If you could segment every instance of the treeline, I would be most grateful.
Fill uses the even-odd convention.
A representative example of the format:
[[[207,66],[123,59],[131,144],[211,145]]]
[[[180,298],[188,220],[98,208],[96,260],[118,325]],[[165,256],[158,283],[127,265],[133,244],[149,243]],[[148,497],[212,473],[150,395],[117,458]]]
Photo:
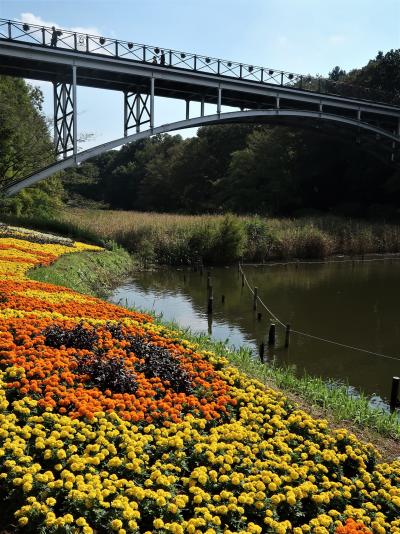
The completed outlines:
[[[239,213],[256,213],[274,215],[300,215],[306,213],[333,211],[347,215],[362,216],[396,216],[400,198],[400,174],[389,162],[389,154],[381,152],[382,160],[369,151],[362,140],[357,144],[357,132],[350,130],[305,129],[291,126],[249,125],[234,124],[199,128],[197,137],[183,140],[180,136],[161,135],[124,146],[121,150],[108,152],[64,174],[64,185],[76,206],[82,198],[97,200],[114,209],[191,213],[218,213],[228,211]],[[400,49],[381,53],[364,68],[347,73],[337,66],[328,74],[332,80],[378,89],[400,99]]]

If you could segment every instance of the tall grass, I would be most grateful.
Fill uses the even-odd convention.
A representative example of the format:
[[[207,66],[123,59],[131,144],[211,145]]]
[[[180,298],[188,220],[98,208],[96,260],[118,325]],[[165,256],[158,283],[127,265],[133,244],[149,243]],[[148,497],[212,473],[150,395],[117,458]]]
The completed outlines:
[[[382,223],[370,223],[362,221],[330,216],[293,219],[276,219],[253,216],[240,217],[236,216],[208,215],[195,216],[151,213],[97,210],[74,209],[63,212],[63,221],[90,233],[104,240],[114,240],[146,261],[151,261],[164,264],[189,264],[199,260],[209,263],[230,263],[243,256],[244,261],[254,261],[261,262],[276,259],[299,258],[319,259],[335,254],[344,254],[349,255],[375,253],[391,253],[400,252],[400,226]]]

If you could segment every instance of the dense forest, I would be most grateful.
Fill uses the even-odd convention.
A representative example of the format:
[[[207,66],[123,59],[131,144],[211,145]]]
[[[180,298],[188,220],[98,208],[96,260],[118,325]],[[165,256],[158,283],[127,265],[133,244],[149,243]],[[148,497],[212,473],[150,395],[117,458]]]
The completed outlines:
[[[57,176],[3,204],[10,210],[25,212],[50,202],[49,213],[56,209],[62,194],[65,203],[76,206],[95,205],[116,209],[187,213],[255,213],[271,215],[296,215],[329,212],[355,216],[397,218],[400,198],[400,171],[390,164],[388,153],[372,153],[367,145],[351,130],[330,131],[323,128],[304,128],[263,124],[238,124],[201,127],[196,137],[185,139],[178,135],[162,135],[126,145],[119,151],[110,151],[64,173],[61,178],[65,193]],[[0,115],[3,119],[0,125],[0,179],[3,183],[49,161],[52,156],[51,138],[42,109],[42,95],[23,81],[0,76]],[[332,69],[328,76],[335,81],[384,91],[400,101],[400,49],[380,53],[364,67],[347,73],[339,67]]]

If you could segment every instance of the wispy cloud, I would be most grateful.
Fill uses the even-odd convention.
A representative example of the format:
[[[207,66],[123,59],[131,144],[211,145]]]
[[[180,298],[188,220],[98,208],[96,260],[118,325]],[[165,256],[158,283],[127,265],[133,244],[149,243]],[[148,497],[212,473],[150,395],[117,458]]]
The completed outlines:
[[[67,27],[59,25],[57,22],[45,20],[41,17],[29,12],[25,12],[20,14],[21,21],[30,24],[34,25],[50,27],[54,26],[58,28],[61,28],[75,32],[85,34],[96,35],[100,36],[101,34],[99,30],[95,27],[85,27],[81,26]]]
[[[340,45],[346,42],[347,41],[347,37],[345,35],[341,34],[333,34],[328,37],[328,42],[333,45]]]
[[[284,47],[288,46],[289,42],[289,41],[288,37],[284,35],[281,35],[277,37],[276,42],[279,47]]]
[[[20,18],[22,22],[35,25],[51,27],[51,26],[55,26],[57,25],[55,22],[51,21],[47,21],[43,19],[39,16],[34,15],[33,13],[25,12],[26,13],[21,13]]]

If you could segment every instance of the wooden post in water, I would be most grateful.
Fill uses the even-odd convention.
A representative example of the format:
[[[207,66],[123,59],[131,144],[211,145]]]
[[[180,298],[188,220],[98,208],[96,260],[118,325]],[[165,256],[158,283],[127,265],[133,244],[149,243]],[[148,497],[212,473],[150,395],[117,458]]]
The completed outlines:
[[[208,270],[207,277],[207,290],[208,288],[208,291],[211,286],[211,274]]]
[[[265,346],[264,342],[262,342],[259,347],[259,354],[260,360],[263,364],[264,360],[265,350]]]
[[[273,322],[270,326],[268,336],[268,345],[270,346],[274,346],[276,341],[276,326]]]
[[[221,303],[224,304],[225,302],[225,295],[221,295]]]
[[[290,341],[290,337],[291,325],[289,324],[286,325],[285,343],[285,348],[288,348],[289,346]]]
[[[391,393],[390,398],[390,412],[391,410],[392,414],[399,405],[399,401],[398,397],[399,391],[400,381],[400,377],[396,376],[395,375],[392,379]]]
[[[211,284],[208,289],[208,297],[207,312],[208,314],[212,314],[213,310],[213,289]]]
[[[255,311],[257,308],[258,292],[258,288],[256,287],[254,287],[253,300],[253,310]]]
[[[260,312],[258,312],[257,315],[257,320],[260,321],[261,321],[262,317],[262,313]]]
[[[242,289],[244,287],[245,283],[244,275],[242,272]]]
[[[208,334],[211,336],[212,335],[213,317],[212,313],[211,313],[207,315],[208,330]]]
[[[186,283],[186,273],[185,275],[184,273],[183,278],[184,283]]]
[[[203,271],[204,269],[202,264],[200,264],[200,269],[199,267],[200,271],[200,275],[203,276]]]

